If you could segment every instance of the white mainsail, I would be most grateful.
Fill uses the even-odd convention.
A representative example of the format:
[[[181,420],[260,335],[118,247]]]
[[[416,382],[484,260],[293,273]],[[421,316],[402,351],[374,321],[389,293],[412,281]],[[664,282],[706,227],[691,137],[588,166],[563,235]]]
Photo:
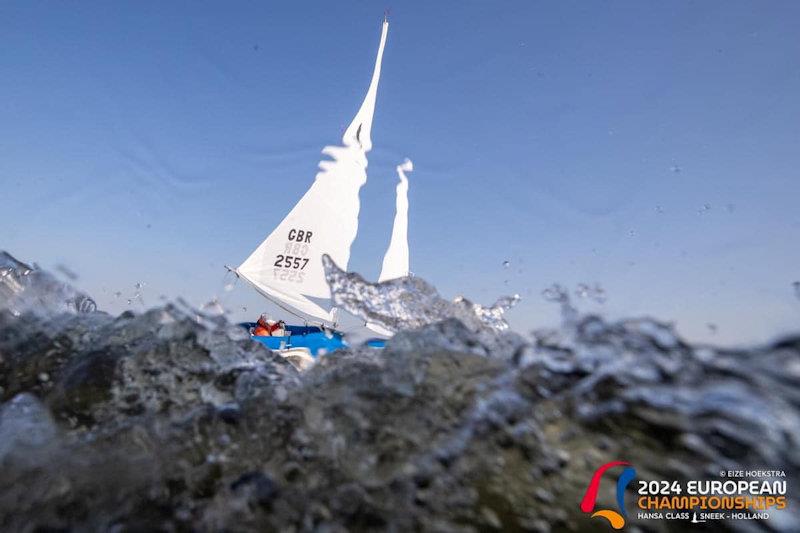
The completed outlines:
[[[383,260],[381,272],[379,278],[379,282],[408,276],[410,271],[409,262],[408,227],[408,180],[405,172],[413,172],[413,162],[407,158],[402,164],[396,167],[397,172],[400,180],[396,188],[396,210],[390,243]],[[380,325],[367,321],[366,327],[379,334],[388,337],[394,333]]]
[[[384,20],[379,47],[369,88],[361,106],[342,138],[342,146],[327,146],[321,151],[332,159],[321,161],[314,183],[281,223],[251,255],[236,269],[236,273],[252,284],[262,294],[314,317],[331,322],[335,321],[334,311],[326,304],[309,299],[330,299],[330,290],[326,282],[321,257],[326,253],[341,267],[346,269],[350,255],[350,249],[358,231],[359,190],[366,183],[367,153],[372,147],[370,136],[382,60],[388,29],[388,21]]]

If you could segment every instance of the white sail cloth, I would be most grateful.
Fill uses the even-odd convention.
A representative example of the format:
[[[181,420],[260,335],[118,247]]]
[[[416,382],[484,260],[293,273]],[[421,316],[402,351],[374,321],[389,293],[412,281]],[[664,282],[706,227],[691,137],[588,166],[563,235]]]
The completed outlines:
[[[389,246],[383,260],[382,269],[378,281],[382,282],[408,276],[410,271],[409,260],[408,229],[408,179],[405,173],[413,171],[413,162],[407,158],[402,164],[396,167],[397,173],[400,180],[396,188],[396,209],[391,239]],[[387,337],[392,336],[393,332],[380,325],[367,321],[366,327],[378,334]]]
[[[390,243],[383,260],[379,281],[384,281],[407,276],[409,272],[408,218],[408,180],[405,172],[413,172],[413,162],[407,158],[402,164],[396,167],[397,172],[400,180],[396,188],[396,210]]]
[[[343,146],[326,146],[321,152],[332,159],[320,161],[319,170],[312,186],[278,226],[236,270],[237,274],[245,279],[264,295],[312,316],[330,322],[335,322],[334,310],[310,299],[330,299],[330,290],[326,281],[321,258],[325,253],[345,269],[349,261],[351,246],[357,234],[360,205],[359,190],[366,183],[367,153],[372,147],[370,136],[383,55],[388,29],[388,21],[383,21],[381,39],[370,85],[364,101],[342,138]]]

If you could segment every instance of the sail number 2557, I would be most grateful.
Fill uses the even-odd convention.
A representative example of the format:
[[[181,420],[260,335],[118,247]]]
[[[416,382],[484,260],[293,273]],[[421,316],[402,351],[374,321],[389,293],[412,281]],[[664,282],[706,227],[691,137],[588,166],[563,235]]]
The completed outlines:
[[[273,265],[277,267],[291,268],[296,269],[303,270],[308,263],[310,259],[293,256],[280,254],[276,256],[276,260]]]
[[[302,272],[309,263],[309,258],[305,257],[309,252],[313,232],[306,229],[301,229],[291,228],[287,235],[287,240],[283,254],[277,254],[275,259],[273,272],[276,280],[293,282],[302,284],[306,273]]]

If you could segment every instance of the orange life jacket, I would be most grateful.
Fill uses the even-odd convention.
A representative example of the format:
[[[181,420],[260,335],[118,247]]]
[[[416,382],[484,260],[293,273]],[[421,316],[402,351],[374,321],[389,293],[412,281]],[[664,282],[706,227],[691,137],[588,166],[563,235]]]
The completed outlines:
[[[259,318],[253,331],[253,336],[270,336],[269,326],[266,322],[263,318]]]
[[[272,336],[275,331],[281,329],[281,324],[277,322],[273,324],[268,324],[260,318],[256,326],[253,331],[253,336]]]

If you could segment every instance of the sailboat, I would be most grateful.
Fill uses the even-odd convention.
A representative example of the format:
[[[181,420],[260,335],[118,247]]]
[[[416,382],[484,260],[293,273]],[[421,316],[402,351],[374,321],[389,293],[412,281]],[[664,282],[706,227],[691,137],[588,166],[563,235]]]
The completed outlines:
[[[371,131],[383,56],[388,30],[388,19],[383,19],[380,42],[368,91],[357,113],[344,133],[341,146],[326,146],[321,152],[330,158],[321,161],[313,184],[283,220],[240,266],[230,270],[253,286],[259,293],[289,313],[303,320],[303,325],[286,325],[282,336],[252,336],[256,340],[285,355],[311,358],[346,346],[342,333],[337,330],[337,310],[333,305],[321,258],[326,253],[340,268],[347,269],[351,246],[357,235],[360,209],[359,192],[367,180],[367,154],[372,148]],[[391,239],[381,267],[380,281],[407,276],[409,272],[409,253],[407,236],[408,184],[406,173],[414,169],[411,161],[407,160],[397,167],[399,182],[396,189],[396,210]],[[366,323],[366,327],[384,337],[391,336],[391,332],[376,324]],[[383,340],[373,338],[368,345],[382,347]],[[254,323],[243,323],[244,327],[253,327]],[[313,317],[311,322],[302,315]]]

